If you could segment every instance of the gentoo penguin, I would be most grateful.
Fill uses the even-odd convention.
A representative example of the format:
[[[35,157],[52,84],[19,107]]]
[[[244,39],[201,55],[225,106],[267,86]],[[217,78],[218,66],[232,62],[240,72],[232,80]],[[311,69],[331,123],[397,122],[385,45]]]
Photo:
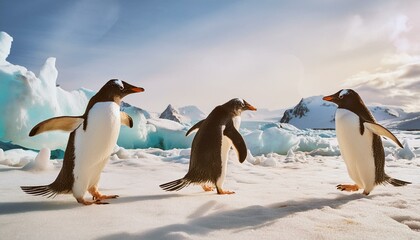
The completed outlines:
[[[192,144],[190,161],[188,173],[183,178],[160,185],[163,190],[170,191],[177,191],[191,184],[200,184],[205,191],[212,191],[215,185],[218,194],[233,194],[234,192],[223,190],[223,184],[226,173],[228,153],[232,145],[236,149],[239,160],[242,164],[247,155],[247,147],[242,137],[238,131],[240,123],[240,115],[242,111],[247,110],[255,111],[256,109],[244,100],[235,98],[222,105],[217,106],[208,116],[207,118],[197,123],[186,133],[187,136],[194,131],[198,130],[193,140]]]
[[[385,160],[384,150],[380,136],[384,136],[394,141],[398,146],[403,147],[399,141],[389,130],[378,124],[360,97],[354,90],[348,89],[343,89],[332,95],[323,97],[323,100],[329,101],[339,105],[335,115],[336,129],[336,133],[341,153],[346,165],[350,177],[357,184],[351,185],[341,184],[336,187],[342,191],[356,191],[363,188],[363,195],[368,195],[376,185],[387,183],[397,186],[403,186],[411,183],[392,178],[386,174],[384,170]]]
[[[68,141],[64,156],[62,169],[54,182],[48,185],[40,186],[21,186],[22,190],[29,194],[54,197],[58,194],[72,193],[78,202],[85,205],[98,204],[107,204],[102,199],[117,198],[119,195],[102,195],[98,190],[98,184],[101,172],[106,164],[111,153],[116,144],[120,129],[121,124],[131,127],[133,126],[133,122],[130,116],[120,110],[121,99],[128,94],[139,92],[144,92],[143,88],[133,86],[123,81],[116,79],[111,79],[90,100],[84,113],[82,116],[64,116],[52,118],[44,121],[38,124],[30,131],[29,136],[34,136],[46,131],[57,130],[61,130],[71,132]],[[83,198],[87,190],[92,195],[94,201],[88,201]]]

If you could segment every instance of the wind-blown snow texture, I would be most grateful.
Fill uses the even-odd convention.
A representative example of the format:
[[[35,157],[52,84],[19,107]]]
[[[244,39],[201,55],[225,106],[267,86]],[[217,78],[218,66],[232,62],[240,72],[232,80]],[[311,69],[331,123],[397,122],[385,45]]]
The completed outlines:
[[[198,186],[191,186],[176,193],[163,192],[157,185],[184,176],[188,169],[190,149],[163,150],[159,149],[130,150],[116,149],[102,175],[99,187],[103,194],[119,194],[120,198],[109,200],[109,206],[83,206],[77,203],[71,195],[60,195],[53,199],[48,199],[23,193],[18,186],[47,184],[54,180],[62,164],[61,160],[49,161],[46,156],[38,156],[33,152],[10,150],[0,154],[5,158],[25,159],[32,164],[22,169],[19,164],[0,162],[0,236],[4,239],[103,239],[107,240],[122,239],[143,239],[147,240],[170,239],[291,239],[420,239],[419,177],[420,157],[408,160],[387,157],[386,170],[391,176],[413,182],[413,184],[398,188],[388,185],[378,185],[368,197],[358,193],[341,192],[335,189],[336,184],[351,183],[343,160],[339,157],[314,156],[298,151],[286,155],[249,156],[243,164],[239,163],[235,154],[231,151],[225,188],[237,192],[232,195],[218,195],[214,192],[206,193]],[[416,149],[419,155],[419,132],[397,134],[400,139],[407,139]]]

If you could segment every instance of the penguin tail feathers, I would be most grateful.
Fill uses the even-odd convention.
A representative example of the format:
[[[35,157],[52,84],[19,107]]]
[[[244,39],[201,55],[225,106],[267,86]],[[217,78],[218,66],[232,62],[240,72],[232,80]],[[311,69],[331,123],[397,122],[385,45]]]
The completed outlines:
[[[191,184],[191,181],[184,178],[176,180],[163,184],[160,185],[160,186],[163,190],[168,191],[178,191]]]
[[[21,186],[21,188],[25,193],[37,196],[45,196],[48,198],[53,198],[60,192],[58,192],[50,187],[50,185],[46,185],[42,186]]]
[[[389,177],[388,175],[385,181],[390,184],[397,187],[404,186],[408,184],[411,184],[411,182],[408,182],[401,180]]]

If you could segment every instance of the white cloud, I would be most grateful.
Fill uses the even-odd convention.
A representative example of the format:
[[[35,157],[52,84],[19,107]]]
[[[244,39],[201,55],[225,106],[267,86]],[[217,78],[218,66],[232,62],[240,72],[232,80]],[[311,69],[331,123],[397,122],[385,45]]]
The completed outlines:
[[[354,88],[361,95],[365,102],[372,104],[378,104],[398,106],[408,111],[420,111],[420,61],[415,61],[417,62],[406,63],[399,65],[388,66],[388,68],[370,72],[366,72],[360,73],[350,78],[345,82],[344,87],[349,88],[347,87]]]

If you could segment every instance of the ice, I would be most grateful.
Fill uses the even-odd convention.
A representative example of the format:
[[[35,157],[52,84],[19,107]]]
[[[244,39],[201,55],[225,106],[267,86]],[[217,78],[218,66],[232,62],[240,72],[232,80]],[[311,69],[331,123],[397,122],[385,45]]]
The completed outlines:
[[[309,152],[312,154],[328,156],[335,156],[340,155],[337,143],[332,140],[335,135],[328,131],[301,130],[289,124],[271,123],[261,126],[259,130],[253,131],[248,131],[249,133],[243,136],[248,147],[254,155],[268,154],[270,153],[287,154],[289,150],[296,151]]]
[[[3,152],[3,150],[0,151],[0,165],[3,165],[15,167],[22,167],[26,165],[32,161],[35,157],[37,153],[33,151],[20,149],[11,149],[13,150],[8,150]]]
[[[415,155],[414,150],[413,148],[409,146],[409,144],[407,140],[404,140],[402,143],[404,147],[405,148],[398,149],[396,152],[397,157],[401,159],[406,159],[411,160],[415,158],[416,158],[416,153]]]
[[[39,77],[36,77],[34,73],[23,67],[11,64],[7,62],[0,66],[0,102],[5,103],[0,105],[0,111],[5,114],[0,115],[0,141],[9,142],[30,148],[39,149],[46,147],[53,149],[59,148],[64,149],[67,139],[67,134],[56,132],[42,134],[33,138],[29,138],[28,134],[31,128],[41,121],[55,116],[68,115],[82,115],[89,99],[93,96],[94,92],[84,89],[68,92],[56,86],[56,82],[58,74],[55,64],[55,58],[48,58],[40,71]]]
[[[5,63],[8,56],[9,56],[13,39],[10,35],[5,32],[0,31],[0,64],[4,64]]]
[[[53,161],[50,160],[50,153],[51,155],[50,149],[46,148],[42,148],[39,152],[35,159],[23,167],[22,170],[29,171],[41,171],[50,170],[54,169]]]

